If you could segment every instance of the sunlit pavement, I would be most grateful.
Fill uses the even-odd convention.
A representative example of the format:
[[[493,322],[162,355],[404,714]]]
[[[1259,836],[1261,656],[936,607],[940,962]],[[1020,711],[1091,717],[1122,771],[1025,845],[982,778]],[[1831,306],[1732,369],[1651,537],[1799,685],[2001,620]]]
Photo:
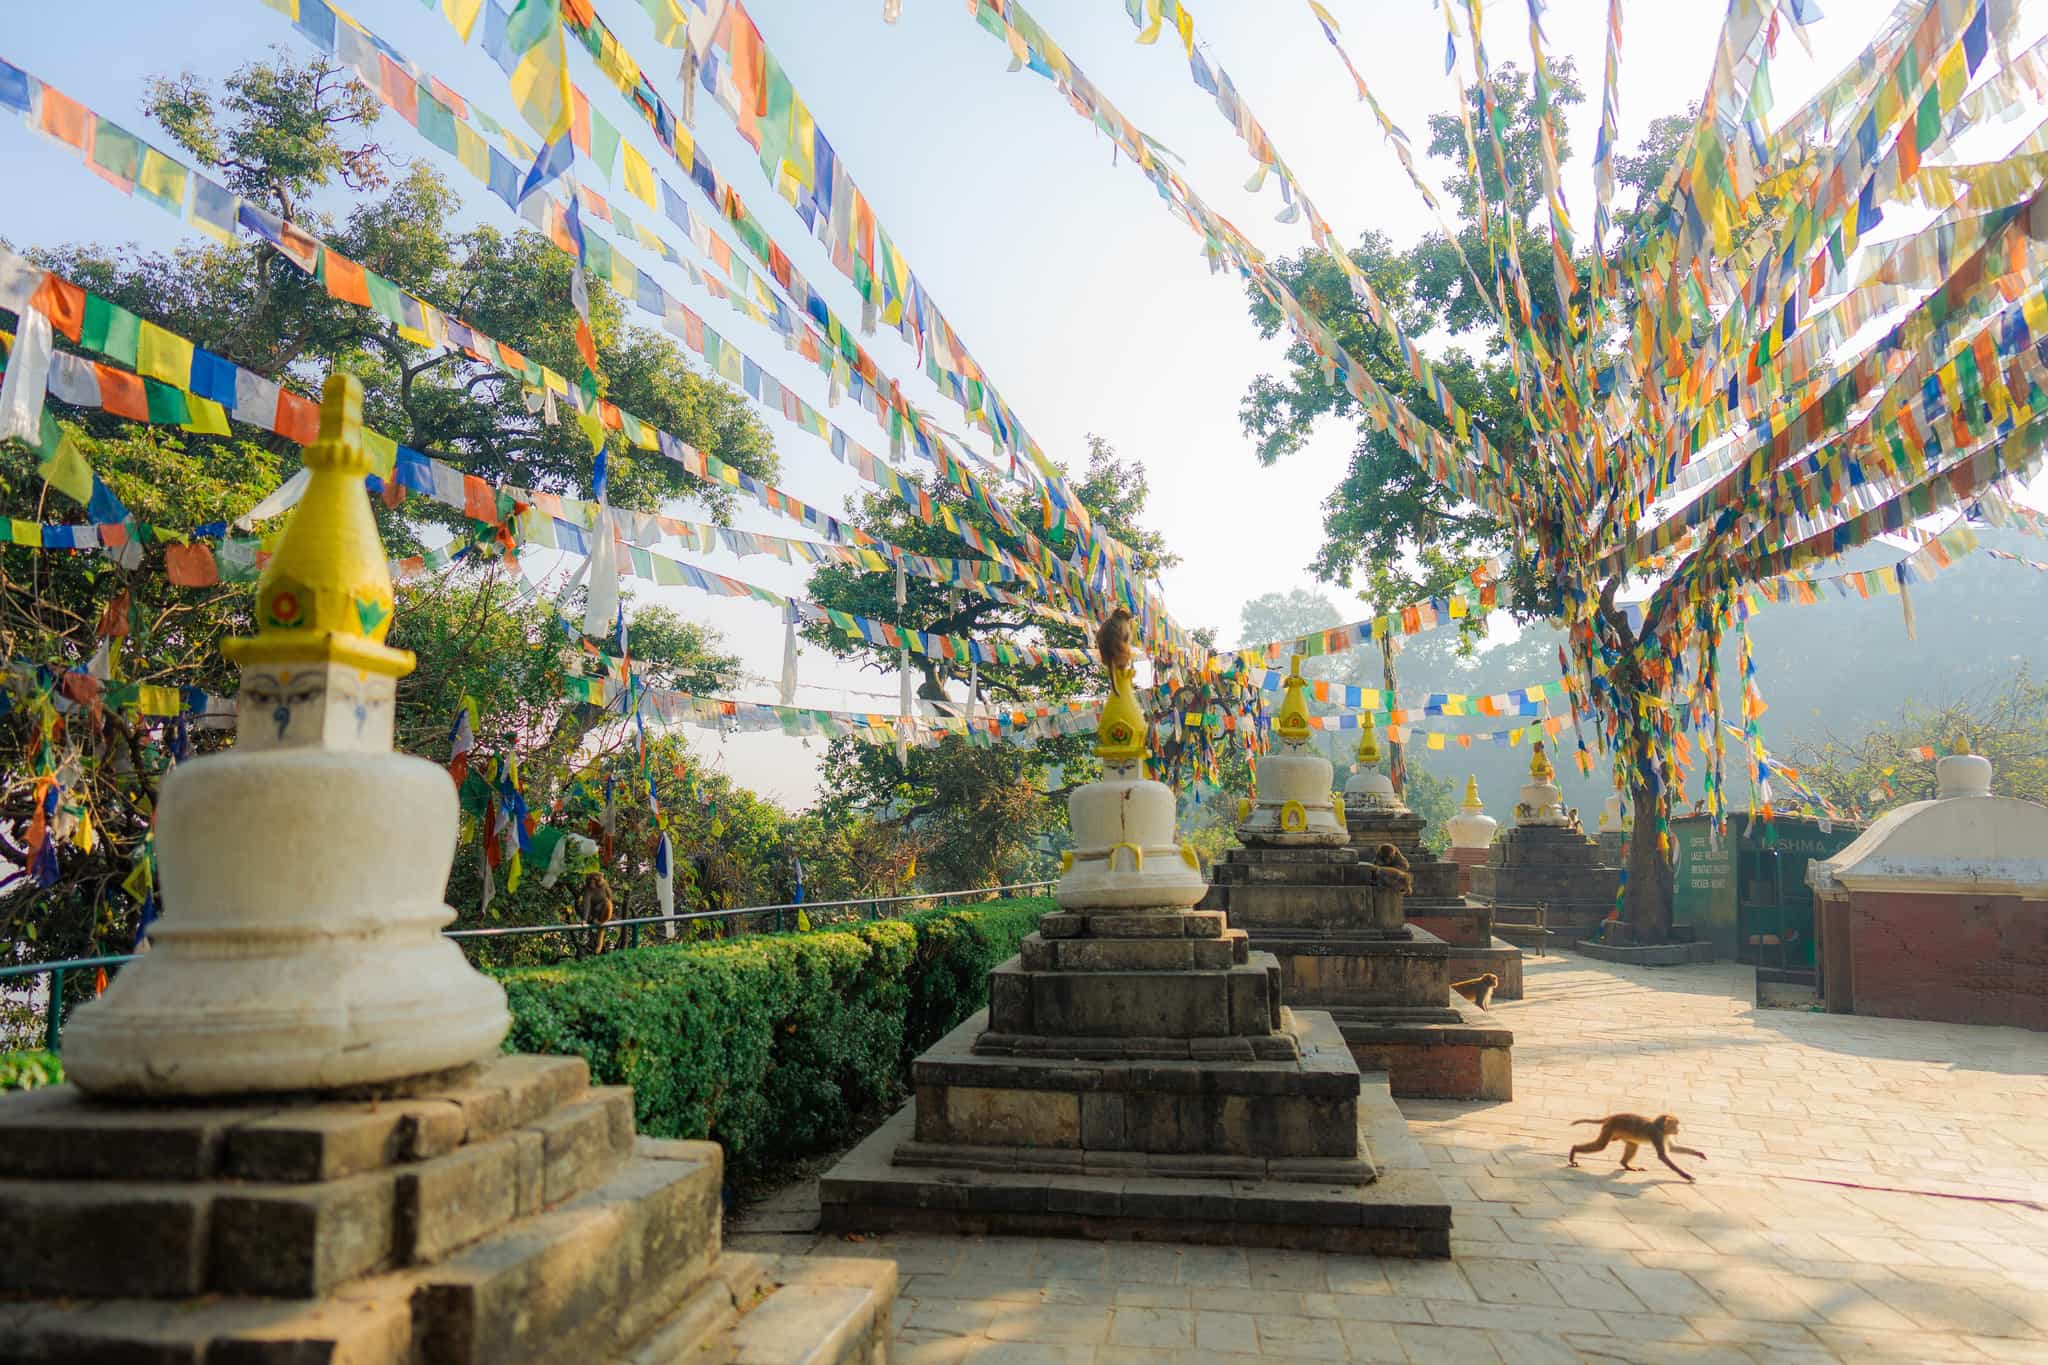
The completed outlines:
[[[1516,1031],[1514,1102],[1402,1102],[1454,1202],[1453,1261],[1429,1263],[1324,1254],[1006,1238],[873,1237],[857,1242],[787,1229],[815,1227],[815,1187],[794,1187],[750,1213],[736,1246],[895,1258],[901,1275],[892,1358],[901,1361],[1116,1361],[1272,1358],[1385,1361],[1675,1361],[2048,1360],[2048,1034],[1754,1008],[1749,969],[1730,965],[1634,970],[1567,956],[1527,961],[1527,1000],[1496,1003],[1495,1016]],[[1679,1115],[1698,1184],[1689,1186],[1643,1151],[1644,1173],[1620,1173],[1617,1146],[1568,1169],[1564,1149],[1592,1131],[1568,1122],[1617,1110]]]

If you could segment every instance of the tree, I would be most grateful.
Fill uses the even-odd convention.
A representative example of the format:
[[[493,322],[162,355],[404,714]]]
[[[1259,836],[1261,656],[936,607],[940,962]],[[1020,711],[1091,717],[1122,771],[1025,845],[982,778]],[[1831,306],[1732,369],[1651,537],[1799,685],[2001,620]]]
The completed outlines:
[[[1344,477],[1325,499],[1324,540],[1310,566],[1320,579],[1353,588],[1382,611],[1469,586],[1474,571],[1491,558],[1508,559],[1517,529],[1464,500],[1417,465],[1395,436],[1374,423],[1306,343],[1296,339],[1286,354],[1291,369],[1284,379],[1258,375],[1240,403],[1240,424],[1266,465],[1300,449],[1316,425],[1327,416],[1356,423],[1357,436]],[[1552,298],[1548,247],[1529,220],[1542,198],[1538,174],[1541,131],[1525,78],[1508,64],[1493,77],[1516,208],[1488,239],[1480,224],[1480,194],[1498,202],[1501,184],[1490,157],[1481,155],[1479,178],[1467,174],[1462,125],[1455,113],[1432,116],[1430,151],[1459,167],[1447,183],[1460,208],[1455,238],[1438,232],[1402,252],[1382,233],[1368,232],[1349,256],[1411,337],[1437,330],[1482,335],[1483,357],[1456,348],[1433,361],[1437,374],[1497,450],[1522,455],[1530,445],[1530,429],[1503,335],[1493,317],[1494,257],[1505,230],[1515,234],[1533,298]],[[1274,272],[1359,363],[1424,419],[1450,433],[1431,393],[1414,379],[1393,337],[1374,322],[1329,253],[1311,249],[1276,263]],[[1251,314],[1262,335],[1271,338],[1286,324],[1282,313],[1256,284],[1248,287]],[[1379,687],[1398,693],[1397,644],[1391,635],[1381,639]],[[1584,100],[1569,62],[1555,72],[1557,104],[1574,105]],[[1524,571],[1514,580],[1514,601],[1535,605],[1544,595]],[[1389,741],[1389,762],[1398,788],[1406,781],[1402,745]],[[1459,627],[1468,647],[1485,629],[1477,613]],[[1482,271],[1483,295],[1466,273],[1467,261]],[[1471,117],[1484,118],[1480,95],[1473,91]],[[1560,137],[1559,158],[1569,156],[1569,144]]]
[[[914,832],[927,851],[921,863],[931,882],[951,890],[1045,875],[1069,790],[1097,772],[1092,735],[1052,735],[1025,749],[977,736],[910,748],[902,765],[893,750],[849,737],[833,740],[823,763],[825,787],[877,820]],[[826,607],[933,634],[1071,649],[1092,648],[1091,628],[1033,613],[1030,609],[906,574],[900,610],[892,578],[837,564],[816,569],[808,585],[812,599]],[[919,702],[959,712],[970,680],[978,712],[1100,694],[1104,684],[1098,668],[1057,661],[970,664],[924,654],[908,656]],[[1148,487],[1142,466],[1120,462],[1105,440],[1091,437],[1086,472],[1069,483],[1097,526],[1133,549],[1144,578],[1175,562],[1158,534],[1141,526]],[[963,543],[949,532],[919,520],[895,498],[871,494],[853,512],[858,528],[921,554],[957,558]],[[826,621],[805,626],[809,641],[880,675],[894,674],[903,663],[899,650],[844,633]],[[931,501],[1010,549],[1024,548],[956,490],[936,477],[926,485]],[[1035,520],[1037,505],[1019,492],[1005,507],[1020,523]],[[1034,592],[1041,600],[1060,601],[1050,588]]]
[[[216,653],[223,635],[247,632],[252,572],[204,589],[171,585],[160,545],[132,560],[10,547],[0,554],[0,647],[24,668],[0,727],[0,857],[24,865],[37,796],[58,788],[57,865],[0,883],[0,924],[39,958],[128,948],[140,907],[119,889],[144,849],[158,779],[175,751],[219,748],[228,736],[94,702],[120,682],[232,692],[235,678]],[[188,75],[152,84],[143,105],[216,179],[441,308],[564,373],[578,373],[568,259],[535,233],[452,228],[457,201],[423,160],[403,168],[371,135],[381,109],[374,95],[334,66],[276,54],[213,85]],[[579,429],[527,411],[518,383],[458,352],[414,344],[378,315],[335,300],[264,241],[148,253],[84,243],[30,253],[41,265],[255,372],[312,391],[336,367],[363,379],[369,424],[486,480],[557,492],[585,487],[595,457]],[[399,689],[399,743],[440,760],[458,697],[478,699],[486,754],[501,744],[518,753],[538,810],[565,788],[572,759],[623,761],[617,722],[565,701],[561,682],[581,665],[550,609],[526,601],[503,571],[477,567],[404,592],[392,639],[420,654],[419,670]],[[52,401],[52,408],[94,469],[141,521],[178,530],[242,515],[298,465],[297,448],[276,435],[197,436],[172,427],[143,427]],[[776,471],[768,436],[737,395],[692,370],[668,338],[626,325],[621,301],[600,283],[589,290],[602,393],[624,407],[762,479]],[[707,690],[735,675],[713,636],[662,612],[634,614],[635,658],[681,686]],[[624,450],[610,460],[613,505],[650,508],[692,496],[722,515],[729,493],[697,482],[669,461]],[[379,514],[388,547],[401,554],[454,532],[459,547],[477,534],[458,511],[416,498]],[[72,512],[53,503],[28,450],[0,446],[0,514],[48,522]],[[619,878],[647,886],[646,840],[620,855]],[[505,897],[500,914],[558,914],[540,895]],[[103,643],[109,648],[99,684],[80,672]],[[474,905],[465,858],[449,895]]]
[[[1918,752],[1925,747],[1947,755],[1961,746],[1992,761],[1996,793],[2048,804],[2048,684],[2024,670],[2000,684],[1980,687],[1961,695],[1910,701],[1890,722],[1874,725],[1847,739],[1826,731],[1821,739],[1796,742],[1788,752],[1790,776],[1843,812],[1858,811],[1875,814],[1904,803],[1931,799],[1936,793],[1935,764]]]

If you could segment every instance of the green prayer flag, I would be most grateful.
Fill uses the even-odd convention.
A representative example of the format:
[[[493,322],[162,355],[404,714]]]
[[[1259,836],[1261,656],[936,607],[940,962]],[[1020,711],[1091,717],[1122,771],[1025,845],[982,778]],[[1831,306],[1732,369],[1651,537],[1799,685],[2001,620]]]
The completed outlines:
[[[135,181],[139,172],[143,145],[137,137],[105,118],[97,118],[92,155],[93,163],[112,177],[131,185]]]
[[[404,315],[400,299],[401,290],[395,284],[377,273],[366,268],[364,274],[372,308],[382,316],[395,323],[404,321]]]
[[[154,379],[144,378],[144,385],[150,423],[182,425],[191,419],[184,392]]]
[[[80,340],[82,346],[132,368],[136,366],[140,320],[138,316],[119,306],[90,292],[86,297]]]
[[[620,142],[620,132],[600,111],[593,107],[590,112],[590,158],[609,181],[613,178]]]
[[[438,148],[452,154],[457,150],[456,121],[452,110],[424,87],[417,91],[417,126],[421,135]]]

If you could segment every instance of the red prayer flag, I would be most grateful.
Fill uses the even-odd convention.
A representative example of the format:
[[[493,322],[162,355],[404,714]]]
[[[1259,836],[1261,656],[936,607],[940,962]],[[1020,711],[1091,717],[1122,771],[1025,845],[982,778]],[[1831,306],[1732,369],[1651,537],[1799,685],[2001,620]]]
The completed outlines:
[[[166,572],[171,582],[177,586],[194,587],[212,586],[219,582],[217,566],[210,548],[202,541],[183,545],[169,545],[166,550]]]

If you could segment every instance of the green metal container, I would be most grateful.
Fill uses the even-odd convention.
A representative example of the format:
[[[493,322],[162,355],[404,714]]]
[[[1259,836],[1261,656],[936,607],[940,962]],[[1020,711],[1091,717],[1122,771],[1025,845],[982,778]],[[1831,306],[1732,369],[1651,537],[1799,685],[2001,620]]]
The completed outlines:
[[[1864,825],[1846,821],[1829,822],[1779,814],[1768,823],[1751,821],[1746,812],[1732,812],[1718,848],[1714,847],[1711,819],[1704,816],[1679,817],[1670,822],[1676,854],[1674,922],[1693,926],[1698,937],[1713,943],[1717,957],[1776,968],[1810,970],[1813,964],[1814,926],[1813,898],[1805,877],[1808,862],[1837,852],[1861,834]]]

